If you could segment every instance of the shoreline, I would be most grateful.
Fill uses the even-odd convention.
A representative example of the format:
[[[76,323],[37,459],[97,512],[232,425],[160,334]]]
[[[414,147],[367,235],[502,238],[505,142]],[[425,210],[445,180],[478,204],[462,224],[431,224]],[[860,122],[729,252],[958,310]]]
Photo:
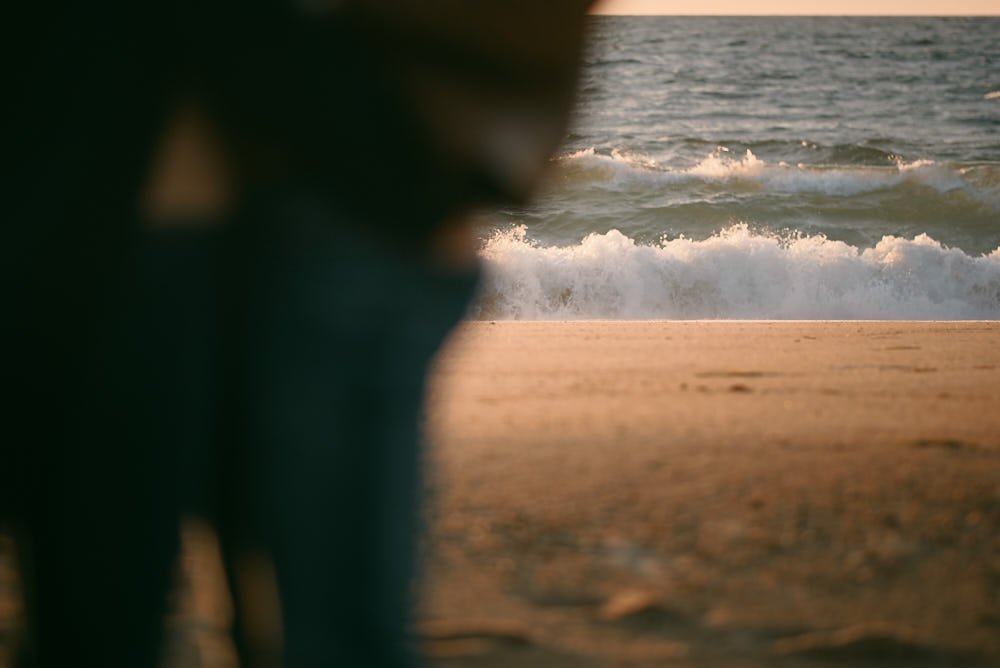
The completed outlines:
[[[821,665],[824,660],[871,666],[890,656],[909,665],[996,665],[1000,660],[1000,347],[1000,323],[990,321],[469,321],[462,324],[438,358],[429,388],[429,523],[419,629],[434,666],[549,665]]]
[[[598,319],[551,319],[547,320],[525,319],[473,319],[465,318],[455,329],[453,335],[460,335],[463,330],[487,323],[509,326],[541,325],[588,325],[619,324],[625,326],[637,326],[651,324],[667,325],[700,324],[757,324],[766,325],[781,324],[836,325],[865,324],[869,325],[928,326],[932,328],[940,326],[985,325],[995,327],[1000,334],[1000,320],[984,319],[804,319],[760,318],[701,318],[679,319],[656,318],[646,319],[622,319],[618,318]]]

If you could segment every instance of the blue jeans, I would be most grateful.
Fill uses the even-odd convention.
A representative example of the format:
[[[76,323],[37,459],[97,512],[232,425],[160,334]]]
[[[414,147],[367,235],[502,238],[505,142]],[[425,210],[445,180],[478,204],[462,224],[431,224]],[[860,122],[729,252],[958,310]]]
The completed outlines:
[[[66,350],[27,335],[12,340],[19,355],[12,377],[23,381],[16,414],[33,438],[7,449],[3,509],[15,531],[22,558],[31,636],[22,652],[25,665],[138,666],[155,664],[180,515],[194,510],[215,521],[230,566],[241,553],[262,551],[270,556],[280,592],[285,666],[407,666],[413,662],[406,634],[420,510],[420,415],[427,365],[448,332],[460,319],[477,282],[475,272],[449,274],[377,241],[363,229],[364,217],[339,213],[334,203],[301,192],[278,191],[249,198],[227,223],[190,221],[137,231],[106,290],[92,292],[79,311],[58,311]],[[245,650],[250,643],[237,628],[238,644]]]
[[[286,666],[405,666],[412,661],[405,629],[409,618],[419,516],[421,483],[419,419],[428,364],[448,332],[462,316],[476,284],[476,274],[441,271],[370,240],[351,218],[319,199],[282,193],[248,205],[248,220],[238,220],[232,230],[243,235],[242,252],[230,279],[233,341],[223,340],[222,357],[228,360],[227,434],[220,469],[229,497],[221,500],[220,524],[234,550],[261,548],[271,555],[281,598]]]

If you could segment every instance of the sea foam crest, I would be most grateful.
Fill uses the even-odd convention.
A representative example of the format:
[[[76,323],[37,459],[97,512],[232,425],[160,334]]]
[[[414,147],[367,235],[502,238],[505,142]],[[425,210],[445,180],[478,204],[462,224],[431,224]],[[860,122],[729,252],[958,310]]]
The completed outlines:
[[[759,158],[748,149],[744,154],[734,154],[724,147],[719,147],[692,167],[680,169],[661,165],[656,160],[640,154],[614,150],[609,154],[598,153],[592,148],[575,152],[557,159],[565,173],[576,180],[589,180],[609,189],[626,189],[691,182],[697,180],[730,184],[740,183],[781,193],[816,193],[834,196],[848,196],[893,188],[905,183],[915,183],[945,192],[961,188],[976,190],[959,171],[930,160],[898,161],[894,165],[854,167],[830,167],[800,164],[770,163]]]
[[[710,318],[751,319],[995,319],[1000,317],[1000,248],[977,258],[943,245],[924,234],[911,239],[887,236],[871,248],[862,249],[821,236],[782,237],[754,232],[741,223],[702,241],[681,238],[642,245],[615,230],[585,237],[579,244],[565,247],[543,246],[530,241],[523,226],[495,233],[480,250],[487,276],[471,317],[483,319],[687,319]]]

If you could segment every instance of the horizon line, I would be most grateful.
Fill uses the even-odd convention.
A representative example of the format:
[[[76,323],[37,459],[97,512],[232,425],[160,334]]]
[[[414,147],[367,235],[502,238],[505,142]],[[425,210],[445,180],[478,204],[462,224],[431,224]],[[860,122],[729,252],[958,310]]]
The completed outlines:
[[[742,13],[710,12],[701,11],[685,12],[681,11],[668,13],[638,13],[593,11],[587,13],[591,16],[657,17],[683,16],[688,17],[725,17],[742,18],[753,17],[818,18],[944,18],[1000,18],[1000,12],[993,14],[934,14],[930,13],[918,14],[897,14],[893,13],[875,14],[847,13],[803,13],[799,14],[783,13]]]

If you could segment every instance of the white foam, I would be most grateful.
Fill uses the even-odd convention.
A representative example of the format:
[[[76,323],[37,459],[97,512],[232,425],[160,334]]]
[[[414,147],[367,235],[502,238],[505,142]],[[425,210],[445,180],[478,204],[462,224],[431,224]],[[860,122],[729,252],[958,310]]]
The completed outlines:
[[[687,181],[691,180],[690,176],[681,172],[675,172],[662,167],[653,159],[642,154],[615,149],[609,154],[598,153],[591,147],[561,157],[557,159],[564,175],[576,180],[595,182],[606,188],[615,189],[626,189],[637,186],[646,187]]]
[[[609,155],[598,153],[592,148],[562,156],[558,161],[567,173],[574,174],[581,170],[602,187],[616,189],[646,188],[657,185],[665,186],[697,180],[729,184],[742,184],[779,193],[815,193],[833,196],[849,196],[893,188],[907,182],[918,184],[943,192],[964,188],[973,189],[960,172],[929,160],[919,160],[909,163],[898,161],[895,165],[854,167],[827,167],[801,164],[769,163],[757,157],[749,149],[741,156],[731,154],[725,147],[719,147],[694,166],[682,169],[664,166],[648,156],[615,150]]]
[[[696,166],[687,170],[686,173],[712,180],[730,180],[734,178],[752,178],[762,175],[768,164],[759,159],[748,148],[743,158],[735,158],[731,156],[729,150],[724,147],[718,147],[715,152],[711,153]]]
[[[887,236],[872,248],[861,249],[820,236],[783,237],[752,232],[746,225],[736,225],[700,242],[683,238],[641,245],[616,230],[587,236],[579,244],[565,247],[541,246],[530,241],[524,226],[496,233],[480,249],[486,270],[486,279],[473,316],[485,319],[692,319],[696,318],[783,319],[1000,319],[1000,249],[976,258],[945,246],[924,234],[911,239]]]

